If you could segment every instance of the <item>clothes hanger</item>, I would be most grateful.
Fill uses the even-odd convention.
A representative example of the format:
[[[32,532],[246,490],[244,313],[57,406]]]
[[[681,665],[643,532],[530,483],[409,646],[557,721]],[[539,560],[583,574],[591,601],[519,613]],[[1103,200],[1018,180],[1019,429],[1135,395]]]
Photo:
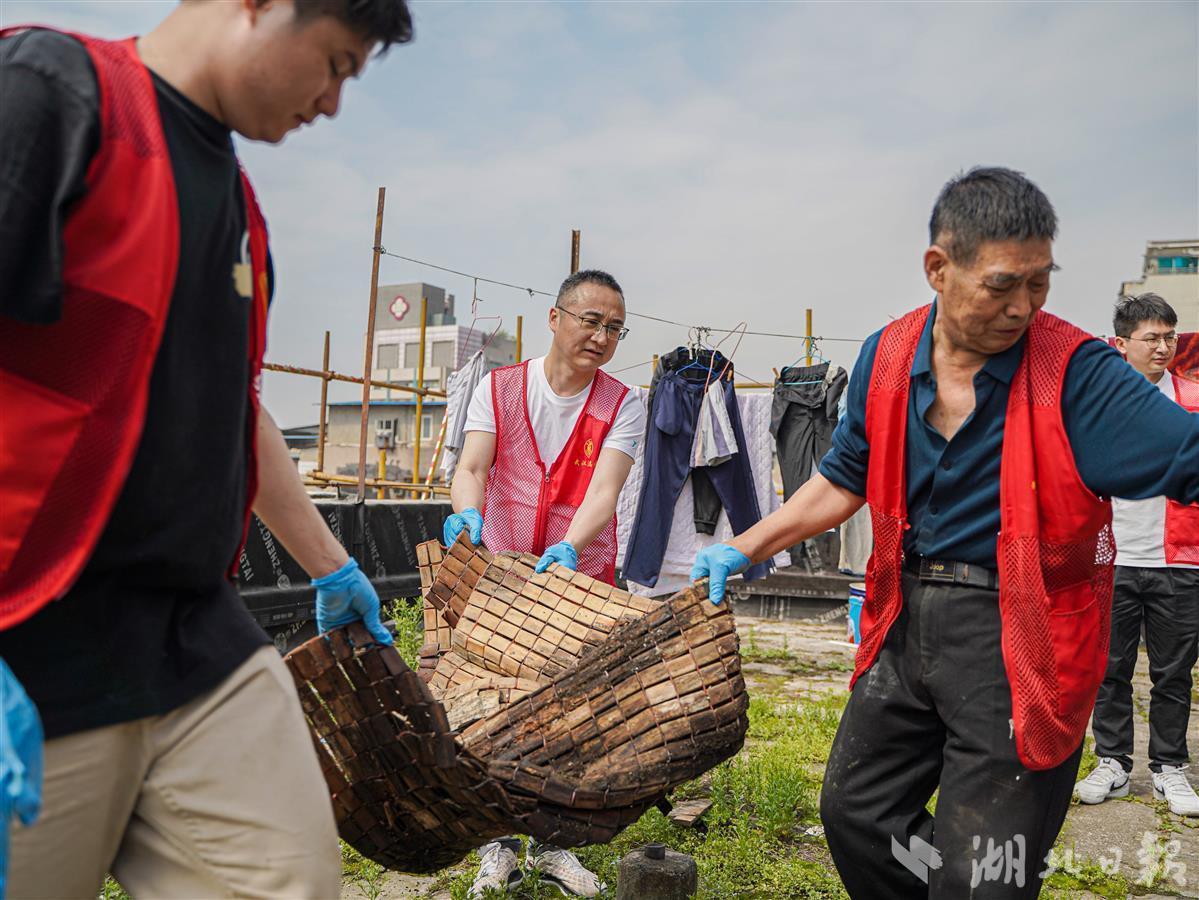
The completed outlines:
[[[704,343],[704,337],[710,330],[700,326],[693,326],[688,329],[689,349],[692,359],[687,364],[676,371],[681,374],[692,369],[708,369],[710,375],[711,365],[705,365],[700,358],[701,351],[706,349],[713,352],[712,361],[714,361],[716,351]]]
[[[797,368],[801,359],[809,358],[817,365],[823,364],[831,366],[831,361],[825,358],[820,352],[817,337],[803,338],[807,346],[807,352],[787,368]],[[785,386],[792,386],[821,383],[825,381],[825,376],[813,379],[804,379],[779,383]]]

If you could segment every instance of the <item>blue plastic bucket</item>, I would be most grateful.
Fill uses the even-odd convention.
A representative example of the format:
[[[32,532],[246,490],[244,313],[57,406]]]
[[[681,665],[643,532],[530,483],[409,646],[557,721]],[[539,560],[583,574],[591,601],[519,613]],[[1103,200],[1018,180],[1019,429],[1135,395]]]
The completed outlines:
[[[850,583],[848,605],[849,641],[855,644],[859,644],[861,639],[860,622],[861,609],[866,595],[865,583]]]

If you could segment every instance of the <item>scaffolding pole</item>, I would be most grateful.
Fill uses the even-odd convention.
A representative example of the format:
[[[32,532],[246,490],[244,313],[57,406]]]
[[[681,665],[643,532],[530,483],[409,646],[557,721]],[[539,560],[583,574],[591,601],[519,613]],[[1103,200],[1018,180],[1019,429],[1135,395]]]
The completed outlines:
[[[415,436],[413,453],[412,476],[412,481],[418,483],[420,467],[422,431],[423,399],[423,394],[418,394],[415,409]],[[422,296],[420,311],[420,331],[417,382],[417,388],[423,390],[426,353],[427,303],[427,298]],[[413,492],[413,498],[420,497],[420,492]]]
[[[360,424],[357,500],[361,503],[365,501],[366,485],[366,464],[367,440],[373,348],[376,319],[376,313],[379,266],[382,247],[382,233],[385,198],[385,187],[381,186],[378,189],[377,206],[373,245],[367,330],[365,340],[362,402]]]
[[[330,332],[325,330],[323,347],[320,410],[318,431],[317,469],[323,471],[326,440],[327,440],[327,404],[328,396],[330,352]]]

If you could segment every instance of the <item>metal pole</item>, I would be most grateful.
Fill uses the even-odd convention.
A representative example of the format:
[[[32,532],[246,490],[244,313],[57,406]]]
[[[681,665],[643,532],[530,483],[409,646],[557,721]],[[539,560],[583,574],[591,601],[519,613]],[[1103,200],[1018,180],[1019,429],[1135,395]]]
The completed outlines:
[[[523,332],[523,316],[519,315],[516,318],[516,362],[519,363],[523,361],[523,340],[522,336]]]
[[[419,482],[421,450],[423,403],[424,396],[418,393],[415,408],[415,435],[412,471],[412,482]],[[424,385],[424,373],[426,354],[427,299],[422,296],[421,305],[421,311],[417,387],[423,389]],[[413,497],[418,498],[421,493],[413,491]]]
[[[368,428],[370,384],[372,373],[373,347],[376,319],[376,298],[377,294],[385,195],[385,187],[380,186],[378,192],[376,218],[374,237],[367,333],[365,338],[363,384],[360,428],[357,499],[360,504],[365,501],[366,481],[367,432]]]
[[[812,330],[813,310],[807,307],[805,314],[806,324],[806,333],[805,348],[806,352],[805,359],[805,365],[810,367],[812,364]]]
[[[377,477],[378,481],[382,482],[386,479],[387,455],[386,448],[380,447],[379,453]],[[376,499],[382,500],[386,498],[385,488],[378,487]]]
[[[581,230],[572,230],[571,255],[571,263],[570,274],[574,274],[579,271],[580,261],[580,254],[581,234]]]
[[[318,432],[317,471],[324,471],[325,448],[327,436],[327,402],[329,381],[328,377],[330,357],[330,332],[325,330],[322,363],[322,373],[320,413]]]
[[[443,410],[443,417],[438,436],[425,480],[427,487],[432,485],[437,466],[444,447],[444,443],[446,435],[448,423],[448,417]],[[431,490],[425,494],[426,499],[432,496]]]
[[[294,366],[271,363],[263,363],[263,370],[281,372],[319,378],[329,378],[327,380],[361,385],[365,382],[360,377],[343,375],[334,371],[325,372]],[[384,388],[432,397],[445,398],[447,394],[443,391],[417,388],[410,385],[374,379],[370,379],[369,384],[374,387]]]

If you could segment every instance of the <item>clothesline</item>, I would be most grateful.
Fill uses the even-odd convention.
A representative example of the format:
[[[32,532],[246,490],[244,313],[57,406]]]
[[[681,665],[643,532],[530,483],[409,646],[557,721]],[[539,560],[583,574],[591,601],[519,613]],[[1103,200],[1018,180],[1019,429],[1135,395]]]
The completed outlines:
[[[648,365],[653,365],[654,359],[646,360],[616,369],[605,370],[611,375],[615,375]],[[771,388],[772,385],[756,379],[739,369],[736,372],[737,377],[753,385],[765,388]]]
[[[862,343],[865,339],[830,337],[826,336],[754,331],[750,330],[743,331],[739,328],[728,328],[704,326],[681,322],[630,310],[628,316],[644,319],[685,329],[697,329],[728,334],[739,332],[747,335],[822,342]],[[537,296],[556,298],[556,294],[504,281],[493,279],[389,251],[383,246],[375,248],[382,255],[489,284],[524,292],[531,298]]]

